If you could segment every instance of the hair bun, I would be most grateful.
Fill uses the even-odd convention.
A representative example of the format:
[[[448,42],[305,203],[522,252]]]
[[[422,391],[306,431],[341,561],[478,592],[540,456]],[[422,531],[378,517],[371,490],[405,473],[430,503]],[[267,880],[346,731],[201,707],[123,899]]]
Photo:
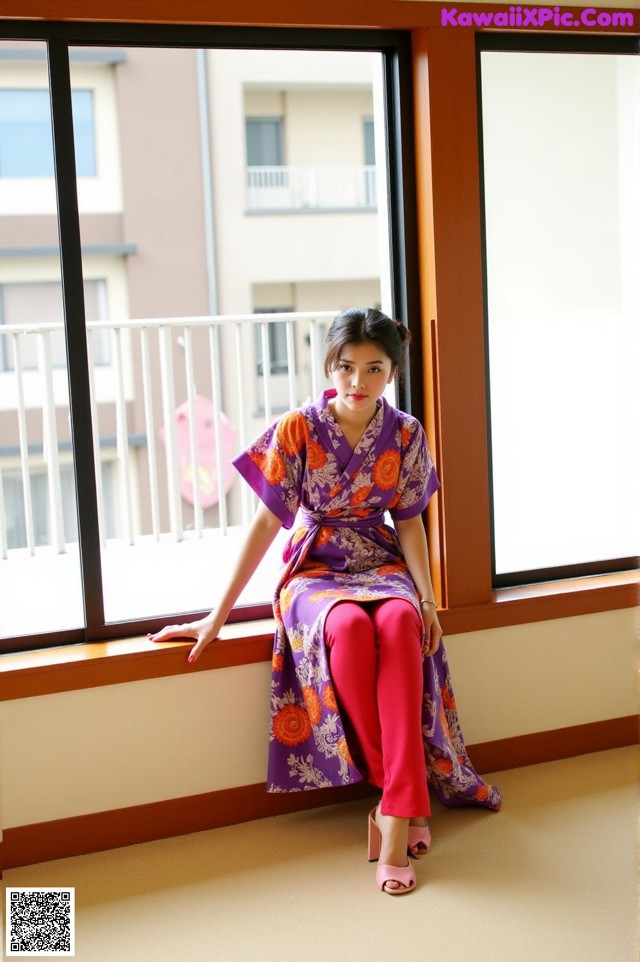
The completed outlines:
[[[395,322],[396,328],[401,341],[403,347],[408,345],[411,341],[411,333],[408,329],[400,320],[396,319]]]

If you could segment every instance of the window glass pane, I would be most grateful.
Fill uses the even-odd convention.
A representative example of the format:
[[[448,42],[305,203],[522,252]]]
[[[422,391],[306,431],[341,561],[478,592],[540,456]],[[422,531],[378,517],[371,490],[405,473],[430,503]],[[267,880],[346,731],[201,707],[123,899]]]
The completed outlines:
[[[80,177],[95,177],[96,171],[93,108],[93,93],[89,90],[72,90],[73,123],[75,144],[76,174]]]
[[[264,372],[263,349],[263,336],[267,336],[270,361],[270,370],[272,374],[279,373],[287,373],[288,369],[287,336],[287,325],[285,321],[273,321],[265,325],[255,325],[254,330],[257,365],[257,373],[260,378]],[[270,310],[264,309],[256,309],[256,313],[288,313],[292,311],[292,307],[281,307]]]
[[[639,403],[640,358],[640,64],[637,57],[483,52],[481,59],[488,302],[488,327],[496,574],[628,558],[638,554],[640,527]]]
[[[374,123],[372,118],[365,118],[363,127],[364,141],[364,161],[365,165],[375,165],[375,138]]]
[[[247,118],[246,123],[247,151],[247,162],[249,166],[257,166],[264,165],[271,166],[283,164],[282,151],[282,120],[278,118],[271,119],[265,118]]]
[[[71,57],[73,86],[100,86],[105,112],[96,100],[95,121],[99,172],[102,144],[117,144],[117,184],[107,218],[81,217],[85,277],[104,277],[104,315],[89,328],[109,345],[108,361],[98,365],[91,343],[94,434],[100,451],[115,449],[110,509],[105,484],[98,493],[106,619],[110,621],[210,608],[256,508],[254,498],[229,461],[285,409],[304,403],[323,388],[322,359],[325,325],[345,305],[381,303],[389,310],[388,242],[375,209],[377,177],[384,197],[385,171],[364,165],[363,132],[365,119],[374,118],[381,138],[382,57],[368,53],[127,48],[125,54],[91,67],[87,50]],[[241,604],[270,603],[284,533],[241,598]],[[95,252],[96,231],[120,231],[121,252]],[[282,177],[252,181],[252,171],[284,163]]]
[[[2,88],[0,92],[0,177],[25,178],[53,176],[54,169],[49,94],[48,89],[20,89]],[[95,176],[95,161],[93,135],[93,114],[92,95],[90,91],[72,91],[74,117],[74,133],[76,141],[76,162],[78,177]]]
[[[15,177],[53,176],[53,158],[50,119],[50,104],[47,90],[13,90],[1,89],[0,94],[0,177]]]
[[[0,147],[4,177],[0,179],[0,634],[2,638],[82,627],[84,622],[77,537],[77,513],[70,429],[66,362],[62,324],[63,317],[54,186],[52,177],[33,189],[6,180],[5,176],[40,176],[38,164],[50,162],[51,137],[48,83],[44,44],[0,43]],[[33,197],[50,214],[33,218]],[[26,93],[16,97],[7,92]]]

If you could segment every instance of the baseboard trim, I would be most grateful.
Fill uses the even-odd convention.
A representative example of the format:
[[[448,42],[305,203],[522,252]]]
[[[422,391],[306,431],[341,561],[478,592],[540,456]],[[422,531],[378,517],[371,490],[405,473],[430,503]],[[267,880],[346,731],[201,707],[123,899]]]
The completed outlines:
[[[264,782],[214,792],[6,829],[0,849],[0,878],[2,867],[8,869],[211,829],[241,822],[370,797],[375,791],[367,784],[305,792],[267,794]],[[635,715],[472,745],[467,749],[474,764],[480,772],[494,772],[636,744],[638,740],[638,719]]]
[[[470,746],[467,751],[476,769],[482,773],[502,771],[636,744],[639,742],[639,720],[637,715],[623,717],[513,737]]]
[[[371,796],[374,790],[366,783],[346,787],[289,793],[267,793],[265,782],[245,786],[17,827],[4,830],[1,865],[6,869],[106,850],[225,826]]]

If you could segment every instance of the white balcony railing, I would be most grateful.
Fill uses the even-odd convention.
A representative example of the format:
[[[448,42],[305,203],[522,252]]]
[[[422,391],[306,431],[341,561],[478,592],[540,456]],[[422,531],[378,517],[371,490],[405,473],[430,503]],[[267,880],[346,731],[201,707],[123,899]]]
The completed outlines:
[[[246,485],[224,483],[229,474],[229,460],[284,409],[296,407],[323,387],[322,363],[324,331],[336,312],[323,312],[90,322],[88,326],[93,447],[101,537],[124,546],[150,540],[202,539],[205,528],[225,535],[228,528],[248,523],[255,503]],[[21,488],[21,553],[34,554],[41,545],[63,554],[69,547],[64,521],[70,510],[65,500],[64,468],[70,473],[69,402],[65,370],[52,365],[52,340],[60,337],[61,324],[0,325],[0,355],[5,369],[0,372],[0,402],[3,431],[0,441],[0,558],[11,555],[11,519],[4,490],[11,475],[15,491]],[[45,540],[34,523],[33,477],[36,470],[45,476],[40,488],[40,508],[46,499]],[[113,475],[108,486],[103,484],[106,457]],[[286,356],[272,357],[273,343],[283,352]],[[270,337],[269,327],[278,324],[278,338]]]
[[[252,166],[247,168],[247,206],[249,210],[371,210],[376,208],[376,166]]]

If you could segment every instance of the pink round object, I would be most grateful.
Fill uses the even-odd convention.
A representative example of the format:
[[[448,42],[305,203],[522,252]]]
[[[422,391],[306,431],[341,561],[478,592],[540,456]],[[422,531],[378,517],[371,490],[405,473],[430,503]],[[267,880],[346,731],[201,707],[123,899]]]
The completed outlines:
[[[216,464],[216,430],[213,403],[208,397],[196,396],[195,404],[197,459],[200,499],[201,506],[206,509],[219,501],[220,485]],[[190,428],[190,415],[188,402],[184,402],[176,410],[176,434],[180,472],[180,488],[183,499],[192,504],[194,503],[194,465],[191,451]],[[230,490],[235,474],[231,461],[233,456],[236,437],[236,431],[222,411],[219,416],[221,449],[222,487],[225,493]],[[159,434],[164,441],[165,432],[162,428]]]

